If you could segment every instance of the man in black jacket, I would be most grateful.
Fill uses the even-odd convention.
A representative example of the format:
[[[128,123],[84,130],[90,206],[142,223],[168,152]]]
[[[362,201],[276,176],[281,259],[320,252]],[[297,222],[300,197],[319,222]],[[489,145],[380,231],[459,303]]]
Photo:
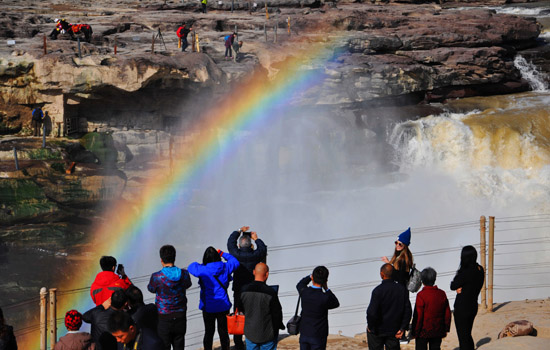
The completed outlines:
[[[241,295],[241,300],[245,317],[244,333],[246,337],[247,350],[275,350],[277,346],[279,329],[285,329],[282,320],[282,309],[276,290],[266,285],[266,281],[269,275],[269,267],[264,263],[258,263],[253,272],[255,280],[243,288]]]
[[[261,239],[258,239],[257,232],[248,232],[249,226],[244,226],[238,231],[232,232],[228,239],[227,246],[228,252],[238,260],[240,264],[233,276],[234,308],[242,311],[242,306],[240,300],[240,294],[243,287],[248,284],[254,281],[253,271],[256,265],[261,262],[266,263],[267,247]],[[235,350],[244,350],[244,344],[241,335],[234,335]],[[252,240],[254,240],[257,246],[255,250],[253,249]]]
[[[296,286],[300,296],[302,304],[301,320],[300,325],[300,350],[325,350],[329,328],[328,325],[328,310],[339,307],[339,302],[337,298],[328,288],[327,284],[329,272],[325,266],[317,266],[311,275],[304,277]],[[312,286],[308,287],[310,281],[312,282]]]
[[[109,330],[118,343],[118,350],[125,350],[129,349],[138,350],[163,350],[165,346],[163,342],[154,331],[148,328],[139,328],[135,323],[130,315],[123,311],[117,311],[109,317],[108,324]]]
[[[380,270],[380,275],[383,280],[382,283],[373,290],[370,303],[367,309],[367,338],[369,350],[383,350],[385,345],[387,350],[395,350],[400,349],[400,345],[399,341],[403,336],[408,327],[412,312],[411,306],[406,288],[402,285],[394,281],[391,277],[394,269],[391,264],[384,264]]]
[[[110,316],[117,311],[121,310],[125,307],[128,300],[124,290],[117,290],[112,294],[111,298],[104,302],[104,304],[96,306],[96,307],[89,310],[83,314],[82,319],[85,322],[91,324],[91,334],[96,346],[96,350],[113,350],[117,348],[116,340],[109,331],[108,326],[108,321]]]

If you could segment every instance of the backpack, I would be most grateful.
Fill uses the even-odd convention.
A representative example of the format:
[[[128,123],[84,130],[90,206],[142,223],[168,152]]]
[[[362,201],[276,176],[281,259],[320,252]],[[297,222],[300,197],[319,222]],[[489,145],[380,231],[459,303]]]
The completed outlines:
[[[32,112],[32,120],[37,121],[41,121],[41,120],[43,117],[43,113],[41,109],[37,108],[35,108]]]
[[[407,288],[410,292],[415,293],[419,290],[422,284],[420,272],[416,269],[415,265],[413,265],[410,272],[409,276],[409,280],[407,284]]]
[[[230,37],[232,35],[228,35],[224,37],[224,42],[228,42],[227,41]]]

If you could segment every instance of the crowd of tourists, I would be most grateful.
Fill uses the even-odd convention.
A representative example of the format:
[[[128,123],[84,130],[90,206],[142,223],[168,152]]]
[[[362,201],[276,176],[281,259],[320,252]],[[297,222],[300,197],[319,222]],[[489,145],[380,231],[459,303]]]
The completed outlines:
[[[82,314],[76,310],[66,311],[65,318],[67,333],[56,343],[55,350],[116,349],[151,350],[184,350],[187,325],[187,301],[186,292],[193,284],[191,275],[197,278],[200,289],[200,304],[204,325],[203,350],[212,350],[214,334],[217,329],[222,350],[230,350],[229,328],[233,332],[234,350],[276,350],[280,331],[285,329],[282,309],[278,296],[278,288],[267,284],[269,268],[266,262],[268,248],[255,232],[249,232],[249,227],[245,226],[231,233],[227,242],[227,252],[211,247],[206,248],[201,262],[192,262],[187,269],[175,266],[176,250],[171,244],[162,246],[159,252],[162,269],[151,275],[147,290],[156,295],[154,304],[145,304],[142,291],[129,280],[122,264],[118,264],[114,257],[104,256],[99,260],[102,272],[98,273],[91,287],[90,294],[96,306]],[[400,342],[414,337],[416,349],[440,349],[442,340],[450,330],[451,312],[445,292],[435,286],[437,272],[429,266],[419,273],[414,266],[410,249],[411,233],[410,228],[400,234],[395,242],[395,250],[392,258],[382,257],[384,263],[380,269],[381,284],[374,288],[367,310],[367,338],[369,350],[400,349]],[[303,277],[296,286],[302,304],[300,317],[293,317],[287,325],[291,334],[299,333],[300,350],[326,350],[329,329],[328,311],[339,307],[339,300],[328,286],[329,269],[318,265],[310,275]],[[454,306],[454,319],[461,350],[473,350],[472,326],[478,309],[477,300],[484,281],[484,269],[476,263],[478,253],[473,246],[465,246],[462,250],[459,268],[449,288],[457,292]],[[12,327],[6,325],[0,308],[0,350],[18,349]],[[418,287],[411,290],[411,282],[418,277],[424,286],[417,296],[414,310],[409,300],[409,293],[418,291]],[[228,324],[233,315],[244,315],[244,330],[234,331],[234,324]],[[91,333],[79,332],[83,321],[91,325]],[[232,280],[233,299],[227,291]]]

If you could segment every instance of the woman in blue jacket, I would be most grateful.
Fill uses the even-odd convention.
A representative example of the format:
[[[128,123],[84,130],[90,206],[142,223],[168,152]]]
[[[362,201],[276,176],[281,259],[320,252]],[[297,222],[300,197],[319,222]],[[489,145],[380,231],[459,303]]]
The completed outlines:
[[[213,339],[216,320],[218,327],[218,332],[221,344],[222,350],[229,350],[230,344],[227,328],[227,322],[226,317],[232,305],[229,299],[227,291],[228,286],[231,279],[231,274],[236,270],[239,265],[238,260],[228,253],[225,253],[212,247],[208,247],[203,256],[203,263],[194,262],[188,266],[188,272],[194,276],[199,278],[199,284],[201,289],[199,309],[203,311],[203,318],[205,329],[205,333],[203,341],[204,350],[212,350]],[[227,262],[221,260],[220,256],[224,258]]]

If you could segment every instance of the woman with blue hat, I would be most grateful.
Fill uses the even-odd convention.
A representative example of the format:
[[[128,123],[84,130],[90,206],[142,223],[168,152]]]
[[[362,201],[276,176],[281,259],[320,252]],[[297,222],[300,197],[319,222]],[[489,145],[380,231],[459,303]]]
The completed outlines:
[[[411,236],[411,232],[410,227],[400,234],[395,242],[395,248],[394,253],[391,259],[388,259],[386,256],[382,257],[382,261],[390,264],[394,266],[394,270],[392,277],[394,280],[406,287],[409,280],[409,276],[411,269],[413,266],[413,257],[408,247],[410,244]]]

